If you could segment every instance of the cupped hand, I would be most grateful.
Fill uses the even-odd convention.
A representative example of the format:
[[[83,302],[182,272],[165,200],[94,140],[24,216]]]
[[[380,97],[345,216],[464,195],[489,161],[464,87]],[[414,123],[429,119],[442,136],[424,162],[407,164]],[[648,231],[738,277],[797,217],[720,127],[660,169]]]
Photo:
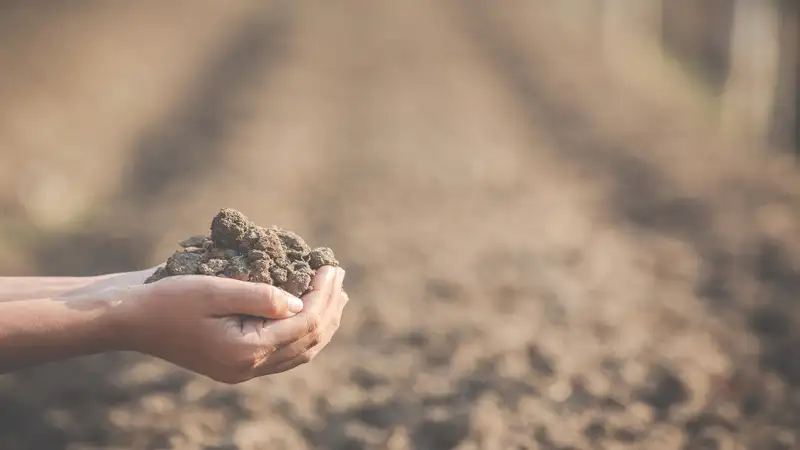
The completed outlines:
[[[330,341],[339,324],[343,309],[349,299],[342,287],[344,273],[343,269],[327,266],[320,269],[312,281],[313,290],[300,300],[273,286],[216,277],[194,275],[170,277],[129,291],[128,298],[120,303],[121,320],[120,325],[126,348],[160,358],[218,381],[231,384],[243,382],[255,377],[282,372],[311,361]]]

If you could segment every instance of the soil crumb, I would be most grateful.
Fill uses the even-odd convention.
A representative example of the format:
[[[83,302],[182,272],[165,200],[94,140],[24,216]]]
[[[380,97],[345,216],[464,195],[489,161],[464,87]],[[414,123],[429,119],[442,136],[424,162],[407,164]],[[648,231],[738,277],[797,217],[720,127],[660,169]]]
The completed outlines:
[[[209,236],[192,236],[179,243],[181,249],[168,258],[165,265],[156,270],[144,283],[152,283],[169,276],[186,275],[201,275],[225,277],[245,281],[264,283],[276,286],[298,297],[312,291],[311,281],[317,270],[326,265],[339,266],[331,249],[326,247],[311,249],[301,237],[290,231],[274,226],[266,228],[256,225],[240,212],[233,209],[224,208],[212,219]]]

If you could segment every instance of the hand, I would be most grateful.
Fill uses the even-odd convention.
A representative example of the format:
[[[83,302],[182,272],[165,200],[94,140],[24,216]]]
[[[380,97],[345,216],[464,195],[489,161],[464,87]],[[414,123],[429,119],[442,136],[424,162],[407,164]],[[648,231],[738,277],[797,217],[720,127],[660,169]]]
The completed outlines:
[[[268,285],[200,275],[170,277],[129,291],[129,296],[120,303],[121,326],[128,348],[160,358],[218,381],[231,384],[243,382],[255,377],[282,372],[311,361],[330,341],[339,324],[343,308],[349,299],[342,289],[344,270],[323,266],[312,281],[313,291],[303,297],[301,304],[294,305],[298,300],[282,290]]]

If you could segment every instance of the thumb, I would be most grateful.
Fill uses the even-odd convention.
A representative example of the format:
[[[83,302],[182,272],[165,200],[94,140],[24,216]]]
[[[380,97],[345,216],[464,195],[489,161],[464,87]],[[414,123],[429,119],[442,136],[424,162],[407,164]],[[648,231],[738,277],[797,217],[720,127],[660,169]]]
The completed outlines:
[[[276,287],[261,283],[248,282],[224,278],[216,278],[213,304],[227,315],[247,315],[272,319],[281,319],[290,317],[303,310],[303,301]]]

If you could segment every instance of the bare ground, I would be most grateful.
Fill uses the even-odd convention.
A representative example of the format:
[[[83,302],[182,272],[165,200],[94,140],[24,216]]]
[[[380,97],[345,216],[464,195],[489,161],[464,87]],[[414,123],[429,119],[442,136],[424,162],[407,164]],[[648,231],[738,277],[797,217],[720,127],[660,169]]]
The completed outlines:
[[[56,165],[76,192],[105,192],[73,225],[46,229],[21,207],[27,197],[9,196],[3,230],[37,230],[29,237],[5,246],[23,256],[0,259],[7,272],[85,274],[145,267],[166,258],[177,240],[204,229],[220,206],[238,208],[260,224],[279,224],[334,250],[348,273],[346,287],[353,298],[337,338],[315,362],[285,374],[228,388],[137,354],[104,355],[51,365],[0,378],[0,448],[440,449],[697,448],[795,448],[800,415],[800,369],[793,303],[798,282],[798,180],[789,161],[715,137],[668,95],[644,97],[607,74],[597,53],[559,36],[549,15],[526,3],[450,2],[269,2],[267,7],[233,11],[214,22],[220,12],[210,7],[197,11],[210,25],[192,38],[218,42],[177,61],[165,49],[150,56],[154,73],[142,93],[175,92],[159,106],[142,105],[112,132],[96,144],[114,146],[101,178],[85,177],[83,161],[99,161],[101,150],[84,149],[75,165]],[[187,23],[174,28],[174,49],[191,45],[180,30],[201,29]],[[85,113],[106,128],[115,122],[99,107]],[[90,132],[68,142],[90,142]]]

